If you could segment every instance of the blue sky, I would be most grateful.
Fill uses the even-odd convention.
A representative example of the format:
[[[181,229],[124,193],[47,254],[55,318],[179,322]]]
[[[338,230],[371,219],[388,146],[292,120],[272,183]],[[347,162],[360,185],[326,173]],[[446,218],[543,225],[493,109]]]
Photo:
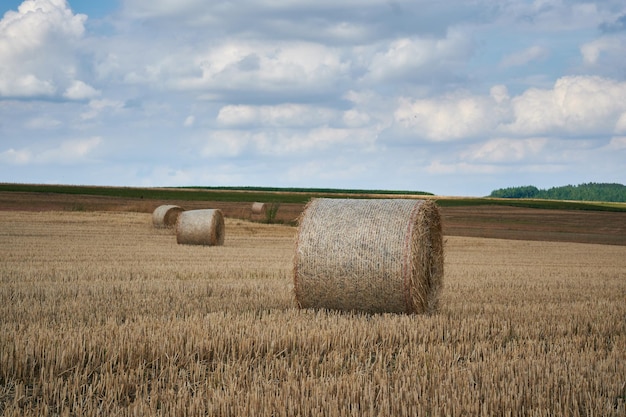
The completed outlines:
[[[236,2],[208,2],[200,0],[121,0],[117,1],[9,0],[0,5],[0,182],[143,186],[227,185],[422,190],[441,195],[481,196],[503,187],[533,185],[543,188],[587,182],[626,182],[626,4],[620,0],[590,2],[559,0],[516,1],[352,0],[343,1],[243,0]]]

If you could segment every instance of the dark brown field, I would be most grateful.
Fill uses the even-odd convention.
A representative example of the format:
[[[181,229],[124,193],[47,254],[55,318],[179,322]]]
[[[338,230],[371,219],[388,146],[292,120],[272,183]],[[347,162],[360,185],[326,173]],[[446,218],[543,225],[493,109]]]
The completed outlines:
[[[450,236],[478,237],[526,240],[588,243],[621,245],[626,245],[626,212],[585,211],[573,210],[552,210],[486,205],[480,206],[442,207],[444,234]],[[188,209],[213,208],[221,209],[226,217],[244,219],[252,219],[251,203],[211,201],[148,200],[133,198],[117,198],[101,196],[16,192],[0,192],[0,211],[125,211],[150,213],[160,204],[176,204]],[[276,217],[277,222],[294,223],[304,208],[304,204],[281,204]]]

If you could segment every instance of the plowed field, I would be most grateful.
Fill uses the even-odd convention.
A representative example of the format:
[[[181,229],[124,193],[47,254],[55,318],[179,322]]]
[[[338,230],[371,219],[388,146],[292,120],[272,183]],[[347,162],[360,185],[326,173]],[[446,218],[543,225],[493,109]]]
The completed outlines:
[[[442,207],[444,234],[450,236],[482,237],[524,240],[554,241],[588,243],[626,245],[626,212],[613,212],[570,210],[553,210],[486,205],[478,206]],[[135,198],[119,198],[99,196],[19,192],[0,192],[0,210],[39,211],[125,211],[151,213],[159,204],[178,204],[186,209],[209,208],[217,208],[222,210],[226,217],[262,221],[263,217],[253,217],[251,210],[252,202],[146,200]],[[279,222],[294,224],[304,208],[304,204],[281,204],[276,217]]]

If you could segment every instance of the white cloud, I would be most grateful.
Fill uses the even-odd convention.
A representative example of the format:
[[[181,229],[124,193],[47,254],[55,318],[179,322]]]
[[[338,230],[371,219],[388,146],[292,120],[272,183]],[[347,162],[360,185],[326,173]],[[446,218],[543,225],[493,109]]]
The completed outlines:
[[[228,126],[243,126],[255,124],[259,118],[259,112],[257,108],[253,106],[241,105],[230,105],[221,108],[217,116],[217,121],[223,125]]]
[[[74,80],[62,96],[66,98],[72,100],[81,100],[93,98],[100,95],[102,93],[89,85],[79,80]]]
[[[59,161],[75,161],[83,159],[86,157],[96,148],[102,143],[102,139],[99,136],[82,140],[70,140],[62,142],[59,148],[50,150],[42,153],[42,160],[50,162]]]
[[[0,97],[24,97],[53,96],[67,88],[70,95],[75,93],[74,78],[78,70],[75,50],[77,43],[85,33],[84,23],[88,17],[84,15],[74,15],[65,0],[25,0],[16,11],[7,11],[0,22]]]
[[[305,42],[296,42],[282,41],[278,42],[234,41],[227,41],[196,57],[195,66],[200,69],[201,75],[182,74],[173,85],[184,90],[212,89],[219,91],[283,91],[287,92],[300,91],[317,92],[321,89],[327,90],[344,77],[349,69],[348,63],[343,62],[338,50],[323,45]]]
[[[201,156],[208,158],[233,157],[239,156],[248,146],[254,139],[254,135],[247,131],[223,130],[219,131],[212,131],[208,133],[200,152]]]
[[[500,63],[500,67],[506,68],[527,65],[532,62],[542,60],[549,56],[549,50],[541,46],[535,45],[521,51],[510,54],[504,57]]]
[[[191,115],[190,115],[186,117],[183,123],[183,126],[186,127],[192,127],[195,123],[195,116]]]
[[[503,85],[497,85],[490,88],[490,95],[497,104],[502,104],[509,101],[510,99],[509,93],[507,87]]]
[[[83,120],[93,119],[97,117],[103,112],[107,110],[116,111],[123,109],[124,103],[120,101],[116,100],[106,99],[96,99],[94,100],[90,100],[88,104],[88,110],[84,112],[80,115]]]
[[[0,159],[3,163],[10,164],[19,165],[26,164],[30,162],[32,158],[32,152],[27,149],[15,149],[11,148],[5,151],[0,152]]]
[[[517,162],[537,157],[544,149],[548,141],[546,138],[510,139],[502,138],[488,140],[479,144],[471,146],[468,150],[461,152],[461,159],[486,163],[506,163]]]
[[[461,62],[465,61],[469,56],[473,48],[470,36],[462,30],[449,30],[445,38],[439,39],[420,37],[406,37],[391,40],[388,44],[384,44],[375,47],[382,49],[373,53],[371,58],[366,62],[367,70],[364,80],[374,82],[402,80],[414,78],[424,74],[445,73],[453,73]],[[367,48],[362,50],[367,53]]]
[[[46,115],[35,117],[31,119],[26,122],[25,127],[29,129],[37,129],[35,130],[44,129],[42,130],[52,129],[56,128],[62,125],[62,122],[56,118]]]
[[[626,111],[626,82],[621,82],[594,76],[571,76],[558,79],[551,90],[531,88],[511,100],[515,118],[513,122],[506,126],[506,130],[513,134],[522,135],[532,135],[558,132],[572,134],[580,134],[605,133],[613,131],[621,114]]]
[[[48,80],[43,80],[32,74],[20,75],[15,73],[11,73],[4,77],[0,78],[0,96],[19,97],[42,96],[51,96],[56,92],[56,88],[52,82]],[[1,68],[3,73],[13,72],[12,69]]]
[[[399,101],[394,113],[394,121],[398,132],[405,136],[439,142],[493,137],[501,134],[517,137],[530,137],[557,134],[568,136],[572,135],[606,135],[626,131],[626,83],[595,76],[569,76],[558,79],[551,89],[531,88],[511,98],[505,86],[499,85],[491,87],[489,97],[462,92],[415,100],[404,98]]]
[[[355,109],[351,109],[344,112],[342,118],[343,122],[347,127],[354,128],[363,127],[369,124],[371,120],[371,116],[366,113]]]
[[[626,54],[626,35],[622,34],[618,34],[612,35],[603,36],[590,42],[584,43],[580,48],[584,63],[591,66],[601,64],[601,60],[608,63],[615,59],[622,59]],[[601,59],[603,55],[606,55],[609,59]]]
[[[91,153],[103,142],[99,136],[87,139],[62,141],[57,147],[43,148],[29,148],[17,149],[11,148],[0,153],[0,160],[7,164],[16,165],[37,164],[35,165],[48,164],[74,164],[88,161]]]
[[[222,125],[231,127],[244,126],[302,127],[328,124],[337,117],[337,113],[333,110],[325,108],[299,104],[289,103],[273,106],[229,105],[221,108],[217,117],[217,121]]]
[[[506,98],[506,91],[501,88],[497,88],[491,97],[474,96],[467,93],[459,93],[435,98],[415,100],[401,99],[394,113],[395,122],[403,129],[408,132],[412,132],[415,137],[423,137],[432,141],[447,141],[467,139],[493,130],[503,121],[507,114],[507,107],[499,105],[498,100],[502,103]]]

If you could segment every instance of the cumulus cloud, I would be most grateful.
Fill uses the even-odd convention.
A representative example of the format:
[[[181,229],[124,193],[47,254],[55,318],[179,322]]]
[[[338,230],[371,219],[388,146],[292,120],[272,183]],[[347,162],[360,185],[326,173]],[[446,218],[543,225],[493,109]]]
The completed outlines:
[[[595,76],[571,76],[558,79],[551,89],[531,88],[511,98],[505,86],[499,85],[492,87],[489,94],[484,96],[461,92],[415,100],[402,97],[394,113],[394,123],[404,135],[439,142],[492,137],[499,134],[505,134],[517,137],[558,134],[567,135],[603,135],[626,131],[626,83]]]
[[[200,76],[181,76],[175,86],[187,90],[209,89],[219,91],[245,90],[274,92],[291,90],[302,91],[314,91],[320,88],[328,89],[344,78],[349,68],[338,51],[331,47],[312,43],[296,42],[263,43],[254,41],[227,41],[194,58],[197,66],[201,72]]]
[[[517,135],[526,135],[543,134],[559,132],[570,134],[587,134],[612,132],[615,128],[619,118],[626,110],[626,83],[595,76],[569,76],[558,79],[552,89],[543,89],[531,88],[511,100],[512,107],[514,114],[514,121],[506,126],[506,130]]]
[[[445,71],[447,73],[453,72],[459,63],[467,59],[473,49],[470,37],[463,31],[456,29],[449,31],[444,39],[418,37],[411,37],[395,39],[386,44],[374,46],[378,49],[367,63],[367,71],[363,80],[378,82],[411,79],[428,74]]]
[[[79,80],[74,80],[71,84],[66,90],[62,97],[72,100],[81,100],[93,98],[100,95],[102,93],[89,85]]]
[[[507,116],[507,94],[505,89],[498,87],[493,92],[493,96],[477,96],[462,92],[445,96],[419,100],[401,99],[395,111],[394,116],[395,121],[401,128],[417,137],[421,137],[438,142],[468,139],[484,134],[496,128]]]
[[[25,0],[16,11],[7,11],[0,22],[0,97],[29,97],[66,95],[70,98],[95,93],[83,85],[78,85],[75,76],[78,70],[75,48],[85,32],[84,24],[88,16],[73,13],[65,0]]]
[[[521,136],[559,132],[568,133],[584,133],[621,131],[625,123],[622,119],[626,108],[626,83],[598,77],[575,76],[559,78],[551,89],[532,88],[511,99],[505,87],[497,85],[491,89],[489,97],[467,94],[455,94],[418,100],[402,99],[394,112],[395,122],[405,129],[409,129],[430,140],[443,141],[473,137],[491,132],[502,131]]]
[[[21,75],[13,73],[15,74],[10,74],[5,78],[0,78],[0,95],[4,96],[15,97],[52,96],[56,91],[55,84],[47,80],[43,80],[32,74]],[[2,73],[8,73],[9,71],[3,69]]]

